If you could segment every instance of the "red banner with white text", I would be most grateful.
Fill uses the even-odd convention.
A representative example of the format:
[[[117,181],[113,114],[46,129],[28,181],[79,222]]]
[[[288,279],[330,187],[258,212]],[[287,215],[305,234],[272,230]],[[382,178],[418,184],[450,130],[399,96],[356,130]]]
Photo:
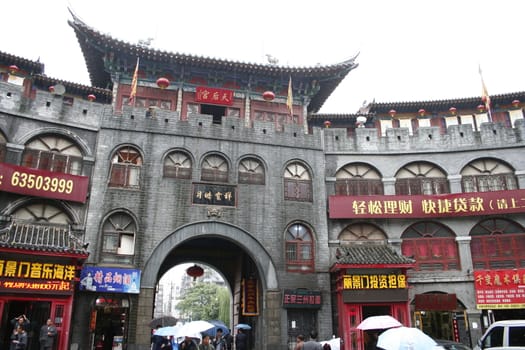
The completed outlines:
[[[77,202],[85,203],[87,197],[89,178],[85,176],[79,176],[24,167],[14,165],[5,163],[0,163],[0,191],[15,193],[34,196],[65,200]]]
[[[329,217],[333,219],[346,218],[418,218],[460,216],[471,216],[516,213],[525,212],[525,190],[510,190],[504,191],[461,193],[434,195],[384,195],[362,196],[329,196]]]

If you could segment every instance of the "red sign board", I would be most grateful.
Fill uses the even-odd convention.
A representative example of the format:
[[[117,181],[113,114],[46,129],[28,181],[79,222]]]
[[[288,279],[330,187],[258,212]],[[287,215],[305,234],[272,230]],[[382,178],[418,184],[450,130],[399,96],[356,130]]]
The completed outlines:
[[[223,105],[233,105],[233,90],[220,89],[207,87],[196,87],[196,96],[195,98],[196,102]]]
[[[24,167],[14,165],[5,163],[0,163],[0,191],[15,193],[34,196],[65,200],[77,202],[85,203],[88,189],[89,178],[85,176],[79,176]]]
[[[258,309],[258,284],[256,279],[251,278],[243,280],[242,309],[242,315],[247,316],[256,316],[259,314]]]
[[[525,212],[525,190],[509,190],[504,191],[444,194],[440,195],[418,195],[408,196],[404,195],[342,196],[329,196],[329,214],[331,219],[350,218],[418,218],[460,216],[469,216]]]
[[[480,270],[474,271],[476,298],[476,304],[478,309],[498,309],[525,308],[525,268],[517,269],[493,270]]]
[[[321,297],[321,291],[314,291],[299,289],[295,290],[291,290],[285,289],[283,296],[283,307],[288,308],[319,308],[322,306]]]
[[[453,311],[457,309],[457,299],[456,294],[430,293],[423,294],[415,294],[415,311]]]

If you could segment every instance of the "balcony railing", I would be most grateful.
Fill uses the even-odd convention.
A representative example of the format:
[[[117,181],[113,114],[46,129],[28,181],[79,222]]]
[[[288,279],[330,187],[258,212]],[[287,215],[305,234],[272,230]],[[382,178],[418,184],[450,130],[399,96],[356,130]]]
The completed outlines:
[[[52,250],[85,251],[87,247],[83,241],[82,235],[72,231],[70,225],[47,225],[24,222],[16,221],[12,221],[7,226],[0,230],[0,243],[10,245],[14,247],[21,247],[38,250]]]

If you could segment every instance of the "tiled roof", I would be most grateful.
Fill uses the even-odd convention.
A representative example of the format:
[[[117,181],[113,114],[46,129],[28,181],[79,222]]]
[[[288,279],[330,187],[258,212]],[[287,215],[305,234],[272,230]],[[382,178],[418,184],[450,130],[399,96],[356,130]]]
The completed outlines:
[[[161,67],[175,67],[180,66],[193,67],[218,72],[229,72],[233,75],[245,73],[261,77],[276,77],[280,78],[284,76],[287,82],[289,76],[296,80],[306,79],[315,80],[319,85],[319,89],[312,98],[307,110],[315,112],[319,110],[330,95],[351,70],[359,65],[355,62],[357,55],[342,62],[328,65],[318,65],[307,67],[282,66],[270,64],[251,63],[162,51],[116,39],[107,34],[98,31],[90,27],[72,13],[73,18],[68,23],[74,30],[84,56],[92,85],[110,89],[112,84],[111,73],[106,66],[109,57],[115,55],[127,58],[134,65],[135,57],[140,57],[141,62],[157,63]],[[129,71],[124,67],[114,68]]]
[[[15,65],[21,70],[26,72],[30,74],[38,74],[43,73],[44,69],[44,64],[36,61],[34,61],[24,58],[0,51],[0,65],[1,67],[3,62],[6,66]]]
[[[387,245],[363,244],[355,244],[347,247],[339,247],[336,255],[337,259],[337,264],[354,265],[400,265],[415,264],[414,260],[398,254],[391,248]]]

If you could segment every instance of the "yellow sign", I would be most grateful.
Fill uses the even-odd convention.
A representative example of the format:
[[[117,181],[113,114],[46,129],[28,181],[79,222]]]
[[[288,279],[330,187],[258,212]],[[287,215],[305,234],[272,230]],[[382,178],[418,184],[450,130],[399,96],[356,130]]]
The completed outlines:
[[[54,263],[47,263],[23,261],[7,260],[0,259],[0,277],[9,278],[34,279],[58,280],[67,281],[74,281],[76,269],[74,265],[66,265]]]
[[[402,289],[407,288],[406,280],[406,276],[403,274],[356,274],[352,275],[343,275],[343,289]]]

